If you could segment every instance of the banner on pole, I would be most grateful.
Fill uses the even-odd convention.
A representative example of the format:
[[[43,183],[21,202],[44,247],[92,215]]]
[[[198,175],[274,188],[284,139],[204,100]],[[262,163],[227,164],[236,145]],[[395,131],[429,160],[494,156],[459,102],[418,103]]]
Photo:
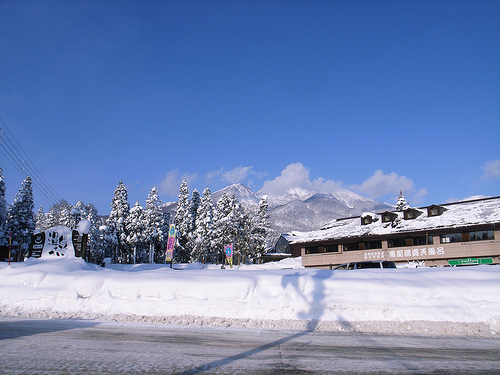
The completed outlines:
[[[233,261],[233,245],[227,245],[225,248],[225,253],[229,264],[232,269]]]
[[[169,231],[167,243],[166,256],[165,260],[168,262],[172,261],[174,248],[175,246],[175,237],[176,233],[175,226],[174,224],[170,224]]]

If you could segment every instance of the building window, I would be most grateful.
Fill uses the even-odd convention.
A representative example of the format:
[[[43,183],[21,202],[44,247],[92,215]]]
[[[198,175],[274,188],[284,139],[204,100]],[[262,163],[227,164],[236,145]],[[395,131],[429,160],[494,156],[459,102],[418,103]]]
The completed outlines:
[[[318,246],[314,246],[310,247],[306,247],[305,250],[305,254],[314,254],[319,253],[319,249]]]
[[[289,243],[285,238],[281,236],[278,240],[275,247],[275,251],[273,252],[279,253],[283,253],[290,254],[290,247]]]
[[[325,248],[325,252],[339,252],[339,248],[337,244],[333,245],[329,245],[324,247]]]
[[[442,215],[447,209],[443,207],[435,205],[431,205],[433,206],[428,207],[428,216],[430,217]]]
[[[360,250],[360,247],[358,242],[354,242],[356,243],[347,243],[343,245],[344,252],[345,251],[349,251]]]
[[[402,247],[406,246],[406,239],[404,238],[398,238],[394,239],[389,239],[388,242],[388,246],[389,248],[398,247]]]
[[[347,243],[343,245],[344,252],[345,251],[365,250],[368,249],[381,249],[382,247],[382,242],[380,241],[366,241],[364,242]]]
[[[386,212],[382,214],[382,222],[384,223],[391,222],[397,219],[398,217],[398,215],[394,213],[390,212]]]
[[[428,236],[422,235],[424,236],[417,236],[412,238],[413,240],[413,244],[414,246],[418,245],[419,246],[424,245],[433,244],[433,236]]]
[[[364,216],[366,217],[361,217],[361,225],[367,225],[372,223],[372,221],[373,221],[371,216]]]
[[[381,249],[382,247],[382,242],[380,241],[368,241],[366,242],[365,243],[365,249]]]
[[[375,222],[378,221],[376,214],[367,212],[361,216],[361,225],[367,225]]]
[[[410,208],[404,211],[404,219],[407,220],[411,220],[417,218],[422,212],[416,209]]]
[[[489,240],[493,240],[494,238],[494,231],[492,230],[486,230],[482,231],[478,231],[470,232],[470,241],[476,241]]]
[[[388,247],[391,248],[396,247],[400,247],[417,246],[433,244],[433,237],[431,236],[427,236],[423,235],[421,236],[416,236],[412,237],[402,238],[389,239],[388,242]],[[427,243],[426,240],[426,236],[427,238]]]
[[[305,250],[305,254],[313,254],[331,252],[338,252],[338,245],[319,245],[321,246],[316,246],[306,247]]]
[[[447,243],[462,242],[462,233],[452,233],[450,234],[445,234],[440,236],[440,241],[443,245],[443,243]]]

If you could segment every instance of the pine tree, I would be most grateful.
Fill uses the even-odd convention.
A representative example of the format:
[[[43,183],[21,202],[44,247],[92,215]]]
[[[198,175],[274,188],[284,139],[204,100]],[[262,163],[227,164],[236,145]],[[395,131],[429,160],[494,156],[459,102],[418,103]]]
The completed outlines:
[[[396,210],[399,211],[403,211],[409,208],[410,208],[410,206],[407,202],[403,195],[402,191],[400,191],[396,205]]]
[[[65,226],[69,228],[74,228],[74,220],[71,214],[72,210],[72,206],[68,206],[63,208],[59,219],[59,225]]]
[[[200,208],[201,200],[200,195],[197,189],[195,189],[192,194],[191,198],[189,202],[189,207],[187,215],[188,227],[187,241],[186,245],[186,249],[191,255],[194,248],[194,244],[196,237],[196,224],[198,212],[199,206]]]
[[[61,225],[71,224],[69,222],[69,214],[71,211],[71,205],[67,201],[63,199],[58,203],[53,205],[50,209],[47,215],[48,226],[49,228]]]
[[[225,257],[224,252],[225,246],[232,244],[233,240],[231,228],[229,225],[229,216],[232,210],[231,201],[225,192],[223,193],[216,205],[215,220],[215,249],[216,253],[218,253],[217,257],[219,261],[224,262]]]
[[[267,198],[263,197],[260,201],[257,211],[252,222],[252,246],[251,251],[249,255],[253,257],[257,257],[265,253],[267,240],[270,230],[268,207]]]
[[[229,216],[228,224],[233,237],[234,262],[246,261],[250,253],[251,243],[251,225],[249,212],[240,204],[235,194],[233,194],[231,198],[231,212]]]
[[[168,239],[169,227],[171,223],[171,212],[162,212],[161,230],[162,236],[159,240],[159,245],[155,248],[154,259],[154,263],[165,263],[166,247],[167,241]]]
[[[22,252],[29,244],[35,228],[33,194],[31,178],[28,175],[23,182],[21,188],[17,194],[13,203],[9,208],[7,214],[7,229],[12,232],[12,240],[13,248]]]
[[[175,217],[176,235],[176,247],[174,251],[174,260],[181,263],[191,262],[190,253],[187,247],[189,239],[189,235],[190,225],[188,216],[189,210],[189,194],[187,182],[183,181],[179,190],[179,199]]]
[[[226,194],[223,194],[217,204],[216,221],[216,246],[220,253],[223,262],[225,256],[223,252],[226,245],[233,244],[234,256],[236,261],[242,257],[245,259],[250,250],[250,220],[248,212],[241,206],[237,198],[234,194],[229,198]]]
[[[88,261],[98,264],[101,264],[104,258],[105,254],[104,255],[105,244],[104,239],[101,232],[101,228],[103,225],[103,219],[99,216],[98,211],[93,204],[86,204],[84,211],[84,215],[82,218],[86,219],[90,221],[91,225],[88,235],[87,246],[87,250],[88,254],[87,257]]]
[[[6,246],[8,242],[8,235],[6,231],[7,209],[7,202],[5,197],[6,191],[6,186],[3,174],[3,170],[0,166],[0,246]]]
[[[113,247],[113,261],[119,263],[127,263],[130,259],[130,249],[127,245],[126,239],[127,235],[125,227],[125,223],[130,211],[130,206],[128,200],[128,194],[125,186],[121,180],[114,192],[114,196],[112,199],[110,215],[107,220],[108,229],[107,236],[107,240],[110,246]]]
[[[164,241],[165,229],[164,216],[160,208],[161,201],[160,201],[157,188],[153,187],[148,196],[146,202],[146,207],[144,212],[145,230],[145,239],[149,247],[150,255],[150,262],[154,262],[156,249],[161,250],[160,246]]]
[[[205,263],[209,262],[214,263],[217,261],[215,249],[216,244],[214,236],[215,232],[214,213],[214,209],[210,189],[207,187],[203,192],[203,194],[197,214],[195,226],[193,250],[192,251],[193,260]]]
[[[40,231],[44,231],[48,229],[49,228],[47,216],[44,212],[43,208],[41,205],[35,217],[36,221],[36,229]]]
[[[86,208],[83,202],[82,201],[78,201],[71,210],[72,226],[73,224],[73,226],[69,228],[73,228],[77,226],[79,222],[85,218],[86,214]]]
[[[133,252],[133,257],[132,261],[134,264],[137,263],[137,258],[139,255],[139,259],[144,260],[144,248],[145,238],[144,234],[145,226],[144,213],[139,201],[137,201],[132,209],[131,209],[129,214],[125,221],[125,230],[127,234],[126,241],[129,247]]]

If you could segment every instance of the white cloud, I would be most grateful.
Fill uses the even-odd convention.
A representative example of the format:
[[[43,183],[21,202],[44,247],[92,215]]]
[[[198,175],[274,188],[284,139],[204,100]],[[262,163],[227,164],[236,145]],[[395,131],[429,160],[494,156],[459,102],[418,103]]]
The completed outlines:
[[[486,181],[489,181],[494,180],[500,177],[500,159],[495,159],[497,160],[491,160],[484,164],[481,168],[483,171],[482,179]]]
[[[366,180],[360,185],[353,185],[351,188],[361,193],[369,195],[370,197],[377,198],[388,194],[397,196],[400,191],[409,192],[413,190],[414,186],[413,181],[404,176],[400,176],[393,172],[389,174],[384,174],[382,170],[377,170],[373,175]],[[421,188],[420,195],[424,195],[428,192]]]
[[[227,171],[224,167],[218,170],[207,173],[205,177],[209,181],[221,181],[232,184],[239,183],[244,183],[249,184],[250,182],[248,179],[252,176],[258,179],[262,179],[265,175],[265,173],[255,171],[252,166],[239,166]]]
[[[423,202],[423,198],[428,195],[428,193],[427,189],[423,188],[421,188],[415,193],[410,195],[411,201],[411,203],[415,205],[417,204],[421,204]]]
[[[188,185],[196,181],[198,177],[196,173],[188,174],[190,173],[185,173],[180,177],[178,170],[170,170],[160,184],[159,192],[163,194],[176,195],[179,191],[180,185],[184,179],[188,182]]]
[[[205,175],[205,178],[208,180],[212,180],[219,179],[222,174],[223,174],[224,168],[222,168],[216,171],[211,171]]]
[[[312,183],[312,187],[314,191],[319,192],[333,192],[341,188],[344,188],[343,184],[344,183],[340,181],[326,180],[321,177],[318,178],[313,180]]]
[[[243,181],[248,177],[251,172],[253,167],[250,166],[246,167],[239,166],[230,170],[222,173],[222,179],[227,182],[230,183],[238,183]]]
[[[295,189],[310,189],[311,183],[309,180],[309,171],[300,163],[289,164],[284,170],[282,170],[280,175],[273,180],[269,180],[265,181],[261,190],[267,194],[276,195],[280,195]]]
[[[303,164],[298,162],[298,163],[289,164],[284,170],[282,170],[280,175],[273,180],[269,180],[265,181],[261,191],[267,194],[278,195],[299,190],[304,190],[318,192],[332,192],[342,187],[343,183],[325,179],[320,177],[311,181],[309,175],[309,171]]]

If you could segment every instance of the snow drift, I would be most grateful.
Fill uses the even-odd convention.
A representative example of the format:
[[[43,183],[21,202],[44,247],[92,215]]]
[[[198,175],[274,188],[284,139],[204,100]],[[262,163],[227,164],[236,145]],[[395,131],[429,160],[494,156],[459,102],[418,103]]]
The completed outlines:
[[[136,265],[112,265],[104,268],[76,259],[61,259],[55,260],[31,259],[24,263],[0,264],[0,309],[2,315],[89,318],[119,317],[126,320],[158,321],[176,323],[181,316],[209,324],[213,320],[231,322],[266,322],[269,328],[295,328],[294,322],[300,322],[310,330],[334,324],[358,326],[363,322],[375,322],[380,326],[407,324],[411,322],[428,322],[427,327],[444,322],[458,326],[466,324],[480,324],[491,336],[500,333],[500,266],[482,266],[459,268],[377,269],[353,271],[338,271],[306,269],[300,265],[300,258],[259,266],[243,266],[231,269],[220,269],[220,265],[206,268],[199,264],[179,266],[173,269],[163,265],[140,264]]]

